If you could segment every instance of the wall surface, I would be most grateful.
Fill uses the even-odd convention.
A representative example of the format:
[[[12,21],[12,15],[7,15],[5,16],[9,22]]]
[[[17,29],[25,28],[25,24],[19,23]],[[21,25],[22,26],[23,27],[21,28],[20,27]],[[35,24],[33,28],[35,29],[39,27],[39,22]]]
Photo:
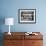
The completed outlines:
[[[11,32],[36,32],[34,31],[40,32],[44,32],[45,34],[46,30],[46,0],[0,0],[0,30],[1,34],[3,32],[8,32],[8,26],[4,24],[6,23],[4,23],[5,21],[4,22],[5,18],[9,17],[13,17],[15,21],[13,26],[11,26]],[[36,24],[19,24],[18,21],[18,9],[36,9]],[[45,35],[46,37],[46,34]],[[46,39],[45,38],[45,40],[46,40]],[[46,42],[45,43],[46,45]]]
[[[13,17],[15,21],[14,25],[11,27],[11,30],[12,32],[17,31],[21,31],[22,32],[27,31],[31,32],[32,31],[36,31],[45,32],[46,30],[46,25],[45,27],[46,23],[46,20],[45,22],[46,18],[46,1],[44,0],[0,0],[1,3],[0,8],[1,12],[0,16],[1,20],[3,18],[9,17]],[[18,21],[18,9],[36,9],[36,24],[19,24]],[[8,26],[4,24],[2,24],[1,27],[1,31],[4,32],[8,31]]]

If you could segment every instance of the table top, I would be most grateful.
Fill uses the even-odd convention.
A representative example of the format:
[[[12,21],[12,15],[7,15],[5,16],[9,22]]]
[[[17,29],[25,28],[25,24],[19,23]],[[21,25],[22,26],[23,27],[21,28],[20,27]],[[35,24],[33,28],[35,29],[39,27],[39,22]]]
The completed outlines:
[[[9,35],[6,31],[4,34],[4,38],[7,39],[30,39],[28,40],[33,39],[43,39],[43,35],[39,32],[31,32],[33,33],[28,35],[24,33],[28,33],[26,32],[11,32],[11,35]],[[39,35],[35,35],[35,33],[37,34]]]

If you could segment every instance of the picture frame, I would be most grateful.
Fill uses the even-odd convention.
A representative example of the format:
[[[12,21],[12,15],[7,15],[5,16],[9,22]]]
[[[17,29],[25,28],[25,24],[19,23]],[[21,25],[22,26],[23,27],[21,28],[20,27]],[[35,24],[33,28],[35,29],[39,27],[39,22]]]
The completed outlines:
[[[19,9],[18,12],[18,23],[25,24],[31,24],[32,22],[32,24],[36,23],[36,9]]]

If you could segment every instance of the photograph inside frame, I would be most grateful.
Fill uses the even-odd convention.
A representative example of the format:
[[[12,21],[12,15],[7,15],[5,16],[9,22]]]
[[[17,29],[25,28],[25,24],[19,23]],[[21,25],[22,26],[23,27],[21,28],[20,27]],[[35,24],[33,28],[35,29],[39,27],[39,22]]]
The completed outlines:
[[[34,11],[22,11],[21,14],[21,21],[34,21]]]

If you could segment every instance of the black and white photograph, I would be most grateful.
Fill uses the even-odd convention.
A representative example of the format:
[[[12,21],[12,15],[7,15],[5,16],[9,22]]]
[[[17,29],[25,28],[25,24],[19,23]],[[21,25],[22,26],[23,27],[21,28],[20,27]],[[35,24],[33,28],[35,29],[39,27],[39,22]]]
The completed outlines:
[[[36,9],[19,9],[18,14],[19,23],[36,23]]]

